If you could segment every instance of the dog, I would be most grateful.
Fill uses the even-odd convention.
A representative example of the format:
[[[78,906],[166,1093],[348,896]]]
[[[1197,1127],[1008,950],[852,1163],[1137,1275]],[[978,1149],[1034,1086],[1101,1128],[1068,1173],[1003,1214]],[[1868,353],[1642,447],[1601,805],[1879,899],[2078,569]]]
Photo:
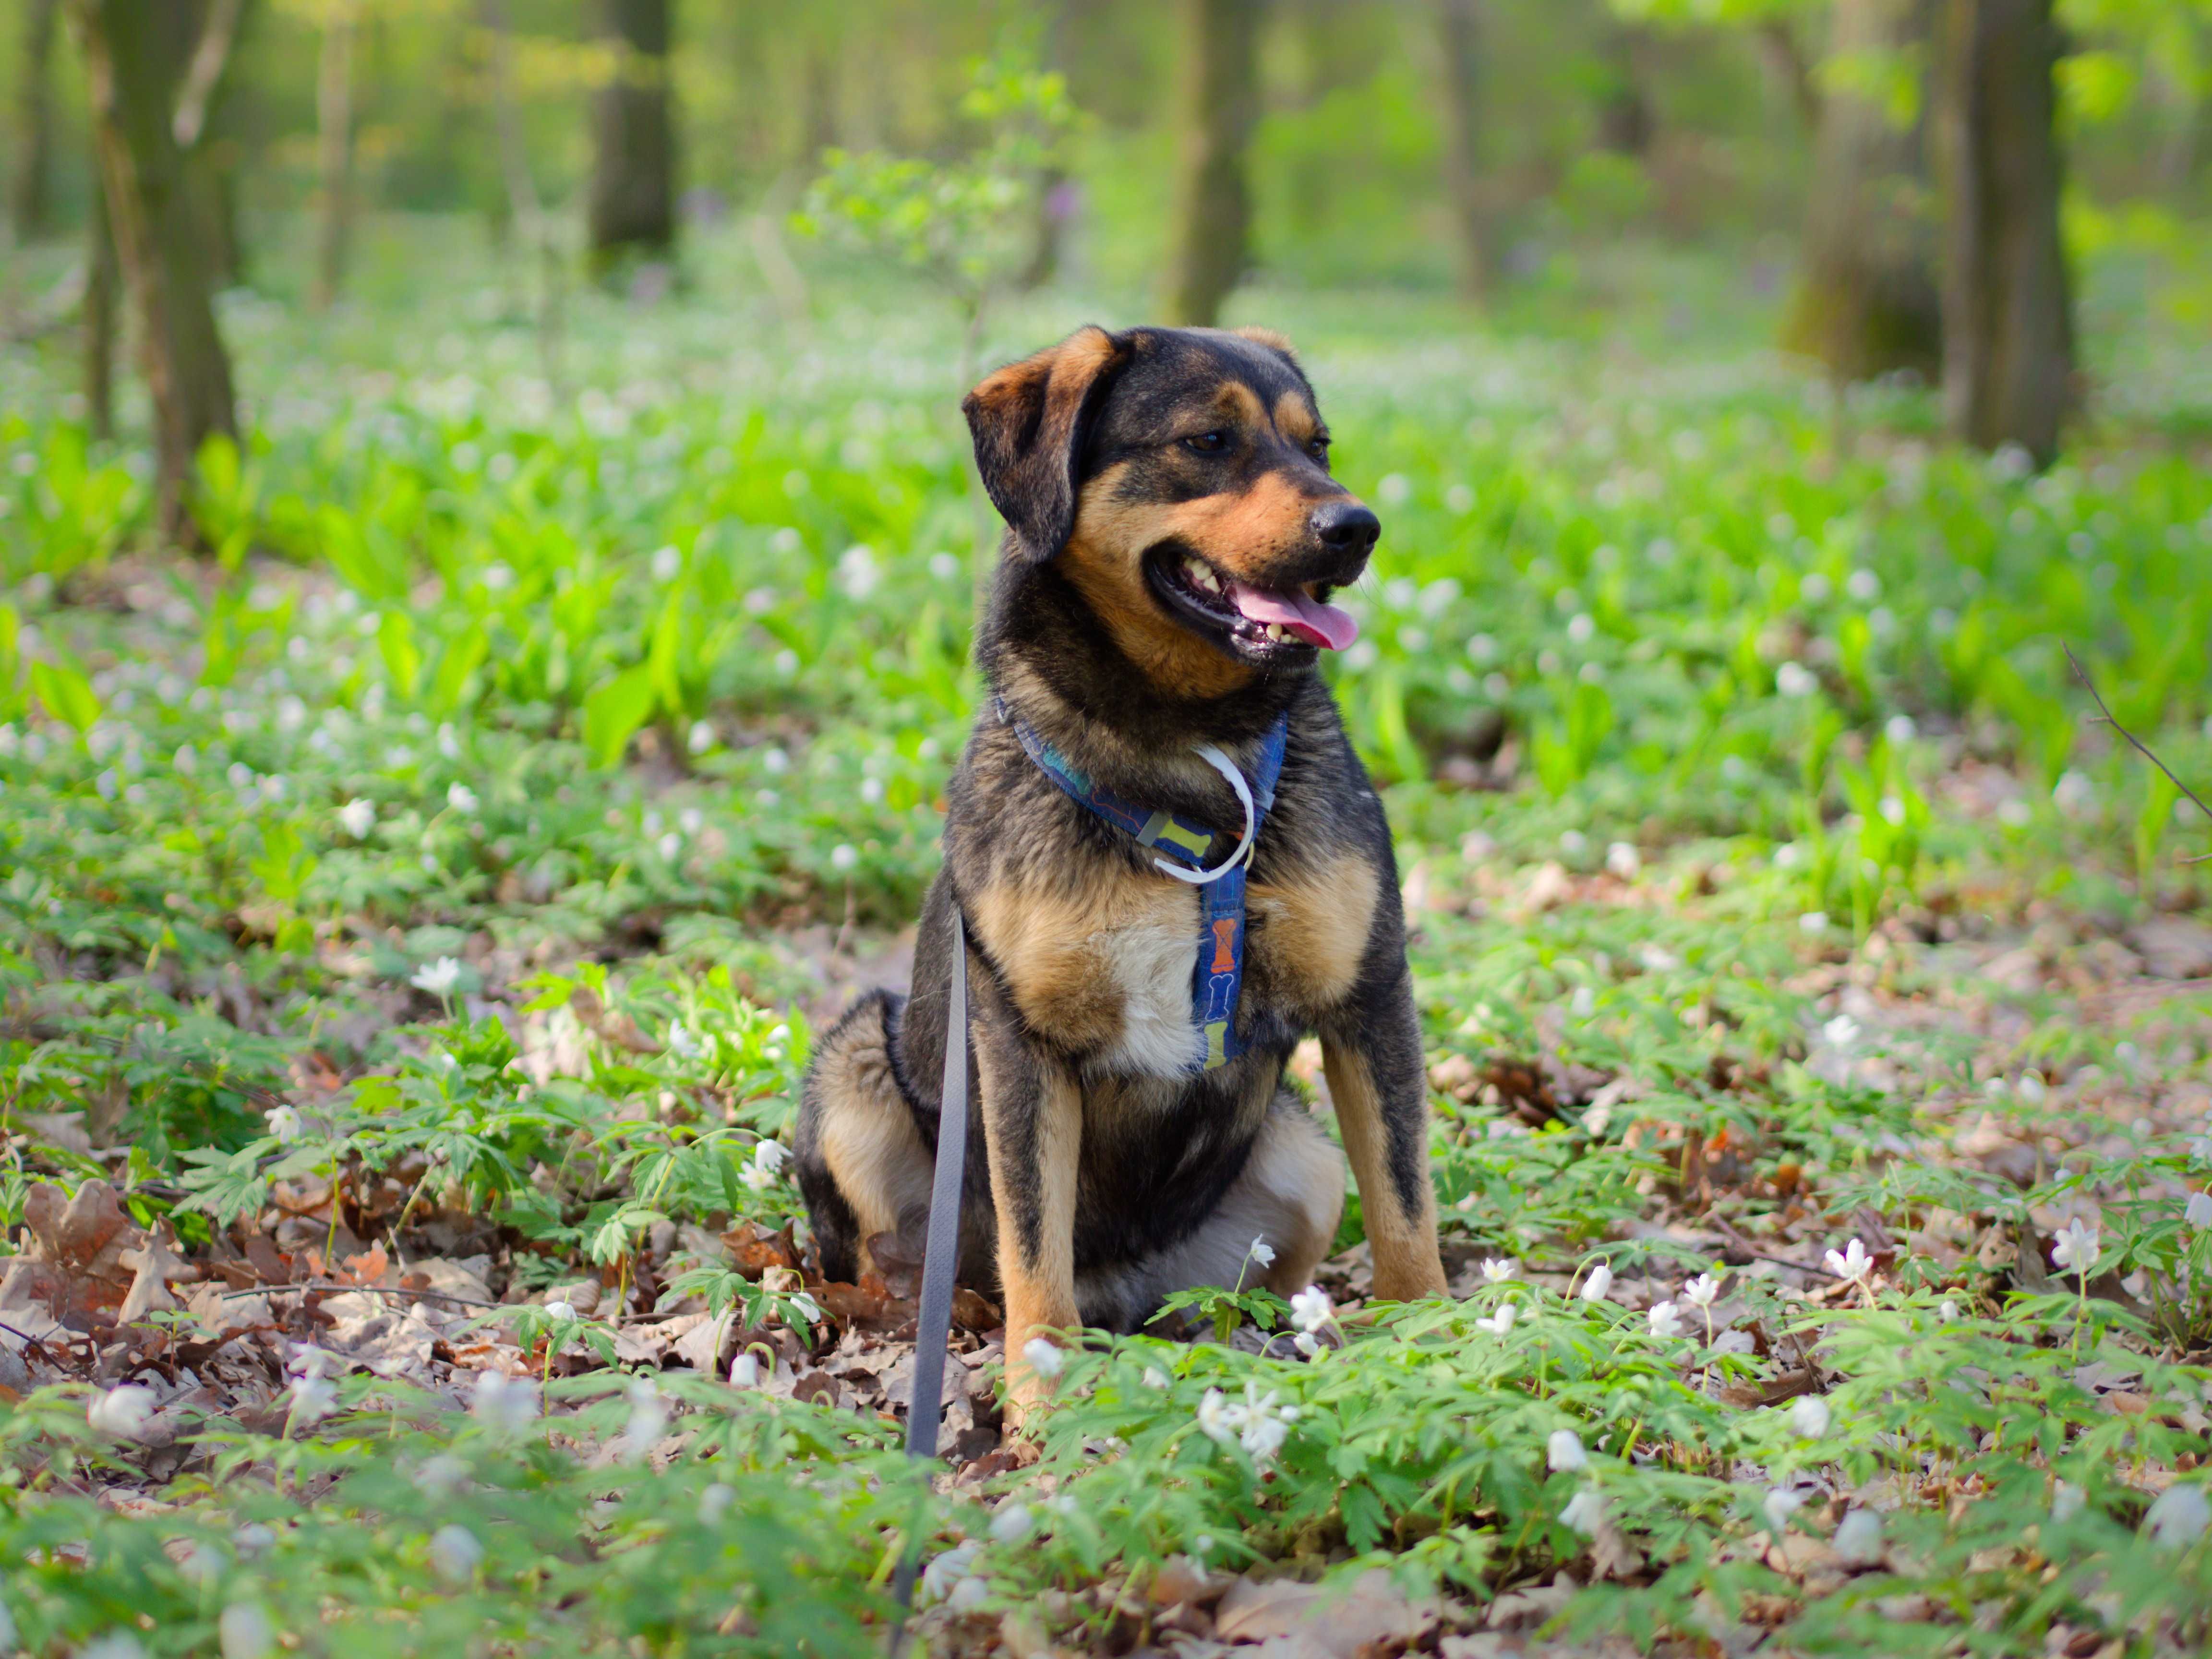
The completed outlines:
[[[821,1038],[803,1085],[793,1159],[825,1278],[849,1280],[884,1257],[917,1261],[927,1226],[945,1051],[955,905],[968,929],[971,1054],[961,1277],[1003,1295],[1011,1416],[1040,1397],[1025,1347],[1040,1334],[1139,1328],[1174,1291],[1245,1282],[1289,1294],[1307,1285],[1337,1232],[1345,1194],[1343,1158],[1285,1079],[1293,1047],[1317,1033],[1341,1139],[1358,1185],[1379,1299],[1442,1295],[1421,1041],[1388,821],[1317,669],[1320,652],[1349,644],[1357,626],[1328,596],[1362,575],[1380,532],[1378,518],[1333,477],[1317,398],[1287,342],[1268,331],[1091,327],[987,377],[963,400],[981,482],[1008,526],[975,648],[991,695],[947,788],[943,865],[923,903],[910,995],[866,997]]]

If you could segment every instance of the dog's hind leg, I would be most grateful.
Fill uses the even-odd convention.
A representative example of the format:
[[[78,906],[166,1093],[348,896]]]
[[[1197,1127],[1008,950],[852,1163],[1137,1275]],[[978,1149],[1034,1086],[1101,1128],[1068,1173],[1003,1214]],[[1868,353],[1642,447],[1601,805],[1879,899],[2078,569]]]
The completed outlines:
[[[933,1164],[893,1066],[890,1045],[903,1000],[879,991],[857,1003],[818,1042],[803,1086],[794,1146],[798,1182],[807,1204],[823,1277],[833,1281],[855,1281],[864,1263],[868,1239],[885,1232],[914,1241],[915,1256],[927,1228]]]

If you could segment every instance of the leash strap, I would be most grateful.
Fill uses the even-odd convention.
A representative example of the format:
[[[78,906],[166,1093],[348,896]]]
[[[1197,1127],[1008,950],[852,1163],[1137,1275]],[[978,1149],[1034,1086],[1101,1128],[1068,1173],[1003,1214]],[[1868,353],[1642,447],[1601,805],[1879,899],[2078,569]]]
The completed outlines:
[[[1200,1073],[1218,1068],[1243,1054],[1235,1018],[1240,997],[1246,932],[1246,869],[1259,829],[1273,802],[1286,748],[1288,714],[1279,715],[1263,739],[1257,768],[1250,781],[1247,831],[1225,864],[1206,871],[1205,862],[1221,836],[1173,813],[1144,809],[1098,786],[999,699],[995,709],[1035,763],[1069,796],[1144,845],[1205,872],[1194,879],[1157,860],[1164,872],[1200,887],[1201,921],[1193,981],[1194,1024],[1203,1038],[1202,1050],[1188,1070]],[[1196,751],[1237,787],[1244,781],[1218,750],[1203,746]]]
[[[947,1353],[958,1249],[968,1121],[967,958],[963,919],[956,901],[952,909],[953,957],[951,967],[941,1105],[915,1340],[914,1385],[910,1400],[907,1451],[911,1459],[926,1462],[937,1458],[942,1416],[942,1383]],[[902,1609],[910,1609],[923,1541],[918,1525],[896,1572],[893,1592]],[[890,1650],[895,1656],[904,1644],[904,1625],[895,1626]]]

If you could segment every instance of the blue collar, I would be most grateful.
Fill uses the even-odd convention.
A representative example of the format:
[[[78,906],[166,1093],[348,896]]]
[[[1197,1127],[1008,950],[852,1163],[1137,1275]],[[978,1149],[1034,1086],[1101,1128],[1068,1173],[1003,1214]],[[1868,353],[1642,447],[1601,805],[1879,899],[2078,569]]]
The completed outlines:
[[[1000,720],[1009,726],[1031,760],[1069,796],[1152,850],[1190,868],[1188,874],[1156,858],[1163,872],[1200,888],[1201,920],[1193,981],[1193,1020],[1203,1040],[1202,1052],[1188,1068],[1194,1073],[1216,1069],[1244,1052],[1235,1027],[1244,957],[1246,869],[1261,826],[1272,805],[1286,748],[1288,714],[1279,715],[1262,741],[1256,772],[1248,780],[1219,750],[1202,747],[1198,753],[1225,777],[1247,807],[1248,828],[1223,863],[1207,864],[1222,836],[1174,813],[1142,808],[1098,786],[1030,726],[1012,715],[1002,699],[994,699]]]

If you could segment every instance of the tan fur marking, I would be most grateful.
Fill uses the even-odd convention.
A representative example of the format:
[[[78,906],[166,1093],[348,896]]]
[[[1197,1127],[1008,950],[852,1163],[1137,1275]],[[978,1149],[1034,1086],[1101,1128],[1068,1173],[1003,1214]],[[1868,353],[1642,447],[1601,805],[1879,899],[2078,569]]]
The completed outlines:
[[[1119,870],[1106,870],[1077,887],[994,881],[978,895],[972,907],[978,938],[998,963],[1018,1010],[1030,1026],[1071,1049],[1112,1048],[1124,1035],[1126,1000],[1131,991],[1118,975],[1120,939],[1134,932],[1161,933],[1182,940],[1196,936],[1195,901],[1187,889]]]
[[[1236,336],[1278,351],[1296,362],[1296,349],[1286,337],[1276,331],[1263,326],[1248,325],[1231,330]]]
[[[1285,988],[1309,1012],[1316,1015],[1338,1006],[1354,984],[1370,933],[1379,883],[1373,866],[1353,852],[1340,852],[1319,868],[1302,868],[1249,889],[1248,905],[1255,923],[1255,949],[1262,954],[1270,978]]]
[[[1400,1204],[1388,1167],[1387,1142],[1380,1097],[1364,1056],[1324,1042],[1324,1068],[1340,1133],[1358,1186],[1372,1255],[1374,1295],[1381,1299],[1407,1300],[1446,1294],[1446,1284],[1437,1248],[1432,1188],[1423,1182],[1420,1212],[1408,1215]]]
[[[1277,401],[1273,411],[1274,425],[1284,435],[1302,445],[1310,441],[1320,430],[1316,415],[1304,397],[1296,391],[1285,392]]]
[[[1056,1073],[1045,1076],[1033,1098],[1009,1098],[1012,1085],[998,1075],[988,1045],[977,1052],[986,1136],[994,1144],[1004,1138],[1001,1126],[1010,1114],[1030,1116],[1037,1152],[1036,1192],[1017,1194],[1008,1183],[1016,1177],[993,1145],[988,1162],[998,1219],[998,1268],[1005,1297],[1009,1421],[1018,1427],[1026,1409],[1049,1392],[1023,1355],[1024,1345],[1042,1332],[1079,1326],[1073,1255],[1073,1225],[1081,1139],[1081,1098],[1073,1080]],[[1033,1202],[1043,1220],[1034,1259],[1024,1251],[1015,1216]]]
[[[837,1186],[853,1208],[865,1258],[866,1240],[880,1233],[897,1231],[905,1215],[928,1207],[931,1161],[898,1088],[880,1037],[827,1056],[817,1085],[825,1108],[820,1131],[820,1152]]]
[[[1240,382],[1225,380],[1217,390],[1214,399],[1214,408],[1234,422],[1248,427],[1257,427],[1265,418],[1265,410],[1255,392]]]

